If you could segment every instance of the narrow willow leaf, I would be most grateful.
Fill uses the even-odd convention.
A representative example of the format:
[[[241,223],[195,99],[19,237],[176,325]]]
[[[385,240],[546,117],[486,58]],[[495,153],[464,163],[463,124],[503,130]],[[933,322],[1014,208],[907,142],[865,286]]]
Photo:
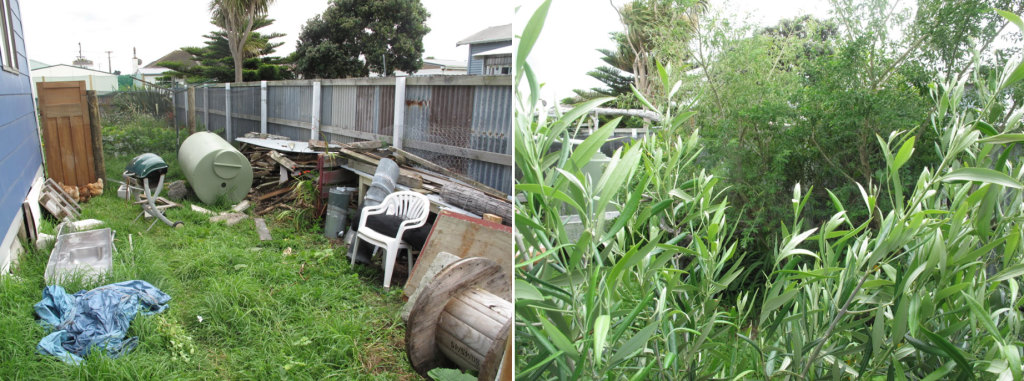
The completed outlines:
[[[962,351],[951,343],[945,338],[930,331],[922,327],[920,331],[931,341],[949,357],[953,359],[960,368],[962,372],[966,372],[968,374],[972,374],[973,370],[969,361],[964,356]]]
[[[1024,142],[1024,134],[1016,133],[1012,133],[1010,134],[1003,134],[992,136],[979,140],[980,142],[992,144],[996,144],[1019,143]]]
[[[603,97],[590,100],[577,105],[571,109],[551,124],[549,134],[557,136],[561,134],[564,129],[581,117],[588,114],[595,108],[605,103],[615,99],[611,97]]]
[[[548,186],[539,184],[517,184],[515,187],[517,191],[532,193],[554,198],[562,201],[571,206],[579,213],[584,213],[585,211],[577,202],[563,192]]]
[[[610,324],[610,315],[599,315],[595,321],[594,328],[595,361],[598,366],[600,366],[606,342],[608,331]]]
[[[1011,12],[1003,10],[996,9],[995,12],[1012,23],[1017,26],[1020,31],[1024,32],[1024,21],[1017,15]]]
[[[987,329],[992,338],[1001,344],[1003,343],[1003,338],[1001,333],[996,326],[994,322],[989,314],[980,303],[967,293],[961,292],[962,299],[966,301],[975,319],[981,322],[983,326]]]
[[[799,289],[795,289],[784,292],[780,295],[769,298],[765,300],[762,306],[760,320],[762,324],[771,313],[777,310],[795,297],[799,291]]]
[[[658,322],[654,321],[638,332],[619,348],[617,352],[613,356],[609,362],[609,364],[614,365],[622,361],[629,359],[646,346],[658,327]]]
[[[892,176],[899,176],[896,172],[900,168],[908,161],[914,151],[914,147],[915,137],[912,136],[905,142],[900,149],[895,157],[892,172],[893,172]]]
[[[992,137],[998,135],[998,133],[993,126],[983,120],[979,120],[975,122],[974,127],[985,136]]]
[[[1009,279],[1018,277],[1024,274],[1024,264],[1017,264],[1004,269],[988,280],[991,283],[995,283],[1003,281]]]
[[[537,300],[541,301],[545,299],[541,292],[537,288],[525,281],[520,279],[515,279],[515,296],[517,300]]]
[[[539,36],[543,27],[551,2],[551,0],[546,0],[540,5],[528,21],[519,41],[516,60],[517,68],[522,68],[525,62],[527,57],[531,51]]]
[[[1006,174],[985,168],[968,167],[955,170],[942,177],[942,181],[950,182],[951,181],[975,181],[996,184],[1018,189],[1024,188],[1024,186]]]
[[[570,159],[577,169],[581,169],[592,160],[595,155],[612,134],[620,122],[623,117],[617,117],[604,125],[587,138],[578,146],[574,149]]]
[[[543,331],[556,347],[561,351],[565,353],[574,359],[579,359],[579,353],[575,347],[562,331],[561,331],[544,316],[544,314],[539,314],[541,323],[543,327]]]
[[[956,365],[956,363],[952,361],[946,363],[941,367],[937,369],[925,377],[920,381],[936,381],[942,379],[951,372]]]

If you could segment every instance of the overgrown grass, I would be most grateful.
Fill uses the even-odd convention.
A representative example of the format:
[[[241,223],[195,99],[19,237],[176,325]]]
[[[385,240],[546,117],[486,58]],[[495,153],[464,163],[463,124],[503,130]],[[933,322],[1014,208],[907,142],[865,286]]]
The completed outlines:
[[[142,209],[116,198],[116,184],[109,184],[104,195],[85,203],[83,218],[97,218],[116,231],[113,270],[103,279],[91,282],[73,282],[63,285],[71,292],[131,279],[145,279],[173,297],[168,310],[160,315],[136,317],[127,335],[140,337],[140,345],[132,352],[116,360],[93,354],[80,366],[73,366],[35,353],[35,346],[46,333],[36,322],[32,306],[40,300],[49,249],[27,251],[11,275],[0,278],[0,379],[350,379],[419,379],[407,362],[404,347],[404,325],[398,315],[403,302],[400,287],[384,294],[381,287],[382,275],[378,268],[362,266],[351,269],[342,249],[333,248],[312,223],[298,226],[269,219],[274,241],[260,242],[251,218],[232,227],[208,222],[208,217],[191,211],[188,205],[167,211],[169,219],[184,221],[186,226],[176,230],[159,223],[146,233],[149,221],[131,221]],[[161,155],[171,166],[168,181],[182,178],[175,156],[173,130],[144,122],[105,128],[108,138],[134,148],[118,154],[106,152],[107,177],[118,178],[128,160],[140,152],[152,151]],[[53,235],[54,224],[47,221],[41,230]]]

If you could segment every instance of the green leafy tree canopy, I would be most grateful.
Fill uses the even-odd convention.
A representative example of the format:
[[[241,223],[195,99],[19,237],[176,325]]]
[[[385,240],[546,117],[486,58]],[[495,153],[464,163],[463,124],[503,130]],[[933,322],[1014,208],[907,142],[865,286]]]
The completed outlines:
[[[206,40],[203,47],[183,47],[182,50],[192,55],[193,59],[200,64],[191,66],[180,62],[159,62],[160,66],[172,69],[163,76],[167,79],[174,78],[183,78],[189,83],[222,82],[232,82],[234,78],[233,60],[225,32],[218,30],[205,35]],[[253,29],[243,48],[245,55],[242,67],[242,76],[244,81],[293,79],[294,75],[286,64],[286,60],[272,55],[284,42],[272,42],[273,39],[284,37],[282,33],[261,34],[255,30],[271,25],[275,21],[262,16],[254,22]]]
[[[330,78],[363,77],[373,72],[391,75],[397,70],[413,73],[422,66],[423,38],[430,30],[424,22],[430,15],[419,1],[393,0],[337,0],[332,2],[324,12],[309,20],[301,32],[294,55],[296,71],[306,78]]]

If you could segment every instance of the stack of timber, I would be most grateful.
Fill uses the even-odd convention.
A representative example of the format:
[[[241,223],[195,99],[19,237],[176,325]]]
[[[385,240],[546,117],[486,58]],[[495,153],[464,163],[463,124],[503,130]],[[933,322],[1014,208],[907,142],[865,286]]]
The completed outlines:
[[[374,174],[381,159],[388,158],[394,160],[400,166],[398,184],[421,194],[436,194],[446,202],[476,214],[501,218],[503,224],[510,225],[512,221],[512,206],[507,194],[410,153],[393,147],[386,147],[381,141],[367,141],[351,143],[327,143],[320,141],[299,142],[266,135],[252,134],[241,140],[243,144],[240,151],[248,157],[254,173],[254,180],[248,198],[254,205],[256,215],[262,215],[275,210],[286,209],[314,208],[319,216],[324,210],[328,187],[349,181],[338,172],[348,172],[338,168],[342,166],[370,175]],[[297,190],[300,184],[311,184],[307,190]],[[264,139],[274,139],[270,143]],[[280,149],[269,148],[276,146]]]
[[[383,148],[381,142],[370,141],[341,145],[340,154],[347,159],[347,165],[352,168],[369,174],[373,174],[380,159],[388,157],[400,165],[398,184],[406,186],[419,193],[440,195],[444,201],[479,215],[495,215],[502,218],[501,224],[512,225],[512,206],[507,194],[472,179],[462,174],[454,172],[406,151],[393,147]]]
[[[250,144],[243,144],[240,152],[248,158],[253,169],[253,185],[247,197],[255,207],[254,210],[257,215],[263,215],[275,210],[284,209],[292,210],[313,207],[312,200],[300,196],[302,192],[301,185],[310,183],[302,180],[316,181],[316,172],[317,154],[285,152]]]

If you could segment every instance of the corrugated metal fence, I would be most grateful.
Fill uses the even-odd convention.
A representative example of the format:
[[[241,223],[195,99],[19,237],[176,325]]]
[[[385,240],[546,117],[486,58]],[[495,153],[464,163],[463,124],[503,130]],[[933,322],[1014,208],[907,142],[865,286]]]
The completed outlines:
[[[219,132],[230,141],[249,132],[260,132],[285,136],[295,140],[316,139],[339,143],[370,140],[382,140],[495,188],[511,194],[512,183],[512,80],[511,76],[415,76],[405,77],[275,81],[206,85],[195,88],[196,125],[198,129]],[[181,127],[187,126],[188,110],[187,89],[174,90],[175,123]],[[394,123],[397,115],[402,123]]]

